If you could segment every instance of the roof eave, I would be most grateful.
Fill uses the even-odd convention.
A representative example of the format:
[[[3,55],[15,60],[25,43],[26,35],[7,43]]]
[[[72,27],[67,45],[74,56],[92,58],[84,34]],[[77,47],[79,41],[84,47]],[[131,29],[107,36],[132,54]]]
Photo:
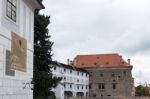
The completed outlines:
[[[39,9],[37,10],[44,9],[45,8],[43,4],[38,0],[27,0],[33,7],[35,9]]]
[[[40,2],[38,1],[40,0],[33,0],[37,2],[39,7],[36,9],[45,9],[45,6]]]

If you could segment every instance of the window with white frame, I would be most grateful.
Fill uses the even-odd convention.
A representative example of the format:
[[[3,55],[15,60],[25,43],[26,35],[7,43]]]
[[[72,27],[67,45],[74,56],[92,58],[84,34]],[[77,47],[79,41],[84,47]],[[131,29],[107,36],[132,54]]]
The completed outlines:
[[[6,11],[7,18],[8,16],[12,21],[16,22],[16,17],[17,9],[16,11],[17,4],[17,0],[7,0]]]

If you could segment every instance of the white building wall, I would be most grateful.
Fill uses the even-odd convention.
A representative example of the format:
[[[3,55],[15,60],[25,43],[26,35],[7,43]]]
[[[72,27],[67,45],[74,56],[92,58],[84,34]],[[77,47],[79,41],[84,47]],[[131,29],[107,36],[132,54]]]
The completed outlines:
[[[55,94],[57,99],[64,99],[64,91],[71,91],[73,93],[73,97],[78,97],[76,96],[77,92],[82,92],[84,93],[84,97],[86,97],[86,93],[88,92],[89,94],[89,87],[88,89],[89,81],[89,75],[87,73],[83,72],[66,68],[58,66],[56,66],[56,70],[55,71],[53,67],[52,72],[55,75],[53,76],[62,77],[62,80],[55,89],[52,90],[56,93]],[[70,73],[70,69],[72,72],[73,73]],[[70,85],[72,85],[71,89],[70,86]],[[79,72],[79,76],[78,73],[78,71]],[[65,77],[66,79],[66,80],[64,79]],[[63,70],[65,69],[66,71]],[[78,88],[79,85],[79,90]],[[83,75],[81,74],[83,73]],[[65,88],[64,86],[65,84]],[[83,86],[83,90],[82,88]],[[86,88],[87,86],[87,90]]]
[[[2,14],[2,10],[0,10],[0,26],[1,26]],[[2,0],[0,0],[0,9],[2,9]]]
[[[29,5],[27,5],[24,1],[26,0],[17,0],[17,21],[16,23],[11,21],[6,15],[5,9],[6,7],[6,1],[8,0],[0,0],[0,99],[33,99],[33,92],[29,87],[29,85],[28,84],[25,89],[24,87],[25,87],[24,83],[30,83],[33,77],[33,32],[34,16],[33,12],[34,12],[33,8]],[[11,50],[11,32],[14,32],[21,36],[26,38],[28,42],[27,45],[27,71],[25,72],[23,72],[15,70],[15,76],[8,76],[5,74],[6,62],[6,49]],[[30,37],[32,38],[29,38]]]

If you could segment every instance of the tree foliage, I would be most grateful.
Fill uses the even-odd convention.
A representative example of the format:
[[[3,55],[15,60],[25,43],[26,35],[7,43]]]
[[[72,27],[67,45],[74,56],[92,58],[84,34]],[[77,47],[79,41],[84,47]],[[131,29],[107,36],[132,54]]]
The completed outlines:
[[[140,85],[135,88],[136,92],[135,92],[137,96],[148,96],[149,94],[148,87]]]
[[[48,99],[52,92],[50,91],[52,88],[57,86],[57,84],[61,79],[62,78],[53,77],[53,76],[50,69],[52,68],[50,64],[51,64],[52,60],[52,48],[53,42],[50,41],[50,36],[48,32],[48,28],[47,28],[50,23],[50,17],[48,16],[42,15],[38,13],[40,11],[35,11],[35,17],[34,15],[35,20],[34,27],[34,72],[33,77],[34,83],[34,87],[33,91],[34,95],[34,99]],[[41,1],[43,0],[38,0]]]

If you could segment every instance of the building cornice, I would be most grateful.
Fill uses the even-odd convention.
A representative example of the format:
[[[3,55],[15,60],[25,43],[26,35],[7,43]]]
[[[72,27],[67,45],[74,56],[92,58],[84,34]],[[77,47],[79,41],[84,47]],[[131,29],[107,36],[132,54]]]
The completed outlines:
[[[44,9],[45,8],[43,4],[37,0],[24,0],[26,1],[30,4],[31,4],[33,8],[34,6],[34,9]]]

